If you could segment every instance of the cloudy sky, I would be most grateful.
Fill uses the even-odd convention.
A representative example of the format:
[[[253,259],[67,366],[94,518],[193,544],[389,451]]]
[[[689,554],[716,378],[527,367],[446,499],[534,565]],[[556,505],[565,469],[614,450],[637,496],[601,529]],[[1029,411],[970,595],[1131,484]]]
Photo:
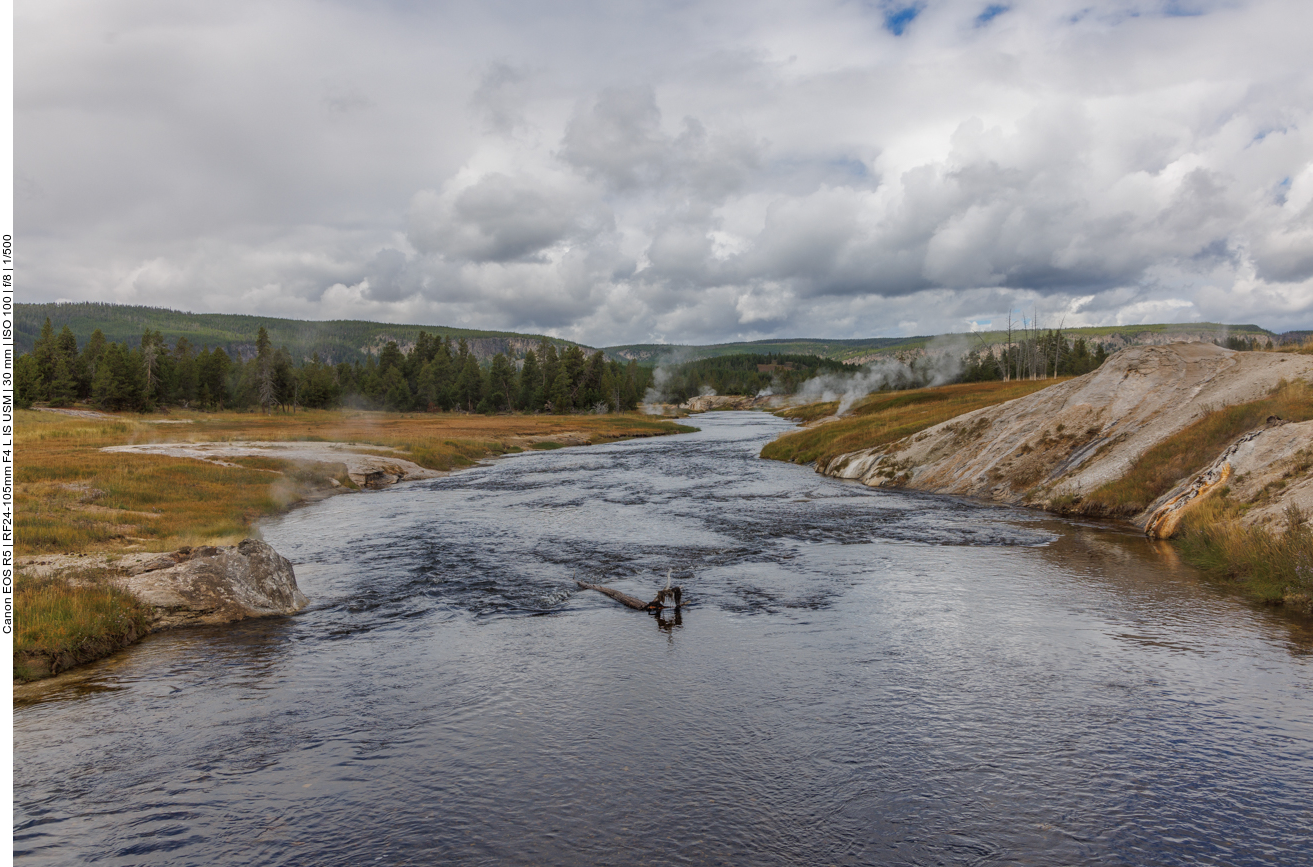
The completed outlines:
[[[16,4],[15,207],[25,301],[92,300],[315,319],[354,318],[546,332],[596,345],[806,336],[857,337],[968,331],[1022,313],[1069,325],[1199,321],[1252,322],[1278,330],[1313,326],[1313,4],[1300,0],[841,0],[520,2],[387,0],[87,0],[20,0]]]

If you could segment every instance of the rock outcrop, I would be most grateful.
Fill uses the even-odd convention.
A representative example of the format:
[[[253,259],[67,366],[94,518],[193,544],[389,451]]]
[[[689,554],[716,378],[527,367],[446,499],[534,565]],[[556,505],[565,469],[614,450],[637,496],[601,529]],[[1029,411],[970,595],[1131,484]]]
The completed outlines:
[[[255,617],[294,614],[309,603],[297,586],[292,564],[264,542],[247,538],[237,546],[182,548],[177,551],[121,564],[122,574],[113,581],[156,611],[153,629],[196,624],[219,624]]]
[[[183,548],[167,554],[125,554],[38,555],[18,558],[15,565],[30,578],[64,580],[72,586],[109,583],[133,595],[147,610],[120,617],[105,633],[82,641],[78,646],[57,651],[31,650],[15,653],[16,682],[37,680],[110,655],[141,640],[148,633],[180,626],[221,624],[250,618],[294,614],[309,603],[297,586],[292,564],[263,541],[248,538],[236,546]]]
[[[1118,352],[1094,372],[1006,403],[967,413],[888,446],[840,455],[816,470],[832,476],[858,480],[873,486],[895,485],[936,492],[981,497],[1003,502],[1043,506],[1073,500],[1126,474],[1142,454],[1214,409],[1262,398],[1282,381],[1313,375],[1313,357],[1278,353],[1236,352],[1205,343],[1134,347]],[[1241,444],[1234,459],[1248,461],[1246,472],[1257,473],[1258,460],[1291,458],[1308,442],[1305,426],[1288,425]]]

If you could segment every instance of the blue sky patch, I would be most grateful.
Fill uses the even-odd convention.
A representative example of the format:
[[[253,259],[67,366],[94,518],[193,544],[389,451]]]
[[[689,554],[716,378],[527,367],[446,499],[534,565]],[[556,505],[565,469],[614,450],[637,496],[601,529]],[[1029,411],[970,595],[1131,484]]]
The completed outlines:
[[[975,27],[982,27],[986,25],[995,18],[1011,10],[1011,6],[996,4],[991,4],[980,13],[975,20]]]
[[[1195,17],[1205,15],[1204,9],[1199,8],[1197,4],[1186,2],[1178,2],[1178,0],[1170,0],[1164,5],[1163,14],[1168,17]]]
[[[897,36],[901,36],[907,27],[919,14],[923,10],[919,4],[895,9],[885,13],[885,28]]]

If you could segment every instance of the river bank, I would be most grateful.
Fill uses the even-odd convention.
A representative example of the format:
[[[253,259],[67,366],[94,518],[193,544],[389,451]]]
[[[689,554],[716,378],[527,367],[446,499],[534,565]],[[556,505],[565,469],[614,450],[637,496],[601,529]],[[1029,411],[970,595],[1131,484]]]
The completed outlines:
[[[762,456],[814,462],[818,473],[878,487],[894,487],[971,497],[1068,515],[1126,520],[1155,538],[1176,538],[1195,564],[1237,581],[1246,592],[1263,601],[1313,613],[1313,467],[1313,357],[1305,354],[1230,351],[1208,343],[1123,349],[1094,372],[1065,382],[1039,383],[1036,393],[945,417],[912,411],[922,404],[946,403],[944,394],[883,395],[858,408],[853,418],[783,436],[764,450]]]
[[[21,680],[44,676],[108,655],[158,629],[180,626],[179,606],[204,613],[213,601],[203,592],[189,603],[163,604],[140,589],[141,566],[165,554],[178,564],[200,549],[233,550],[255,533],[255,522],[328,497],[436,477],[501,455],[680,432],[690,428],[636,414],[600,416],[471,416],[463,414],[402,414],[318,411],[276,415],[180,413],[154,417],[75,409],[56,412],[18,411],[16,420],[17,476],[15,667]]]

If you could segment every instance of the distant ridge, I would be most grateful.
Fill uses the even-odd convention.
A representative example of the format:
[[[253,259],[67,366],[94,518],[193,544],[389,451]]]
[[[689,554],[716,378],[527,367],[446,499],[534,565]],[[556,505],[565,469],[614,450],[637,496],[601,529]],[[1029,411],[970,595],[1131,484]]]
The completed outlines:
[[[637,360],[641,363],[679,362],[746,353],[786,353],[809,354],[849,363],[860,363],[882,356],[895,356],[901,353],[923,354],[932,341],[940,341],[947,345],[960,344],[963,350],[1003,344],[1008,340],[1006,330],[910,337],[850,339],[802,338],[775,339],[702,345],[633,344],[604,347],[603,351],[612,358]],[[1282,336],[1252,324],[1231,325],[1205,322],[1188,323],[1062,328],[1064,335],[1084,338],[1092,343],[1107,343],[1109,350],[1131,345],[1160,344],[1179,340],[1194,341],[1223,339],[1229,336],[1265,337],[1279,344]],[[1024,328],[1014,327],[1013,340],[1024,339]]]
[[[159,331],[171,346],[181,336],[196,347],[223,348],[231,357],[254,358],[256,337],[261,326],[266,329],[274,347],[286,347],[295,359],[307,359],[317,352],[328,363],[353,362],[378,352],[388,341],[395,341],[404,349],[413,343],[421,331],[457,340],[465,337],[476,357],[484,361],[499,352],[518,358],[545,338],[559,346],[573,345],[569,341],[532,334],[435,326],[393,324],[354,320],[307,321],[236,314],[198,314],[162,308],[89,302],[15,305],[15,342],[17,351],[30,353],[47,316],[57,332],[67,324],[82,346],[98,327],[110,341],[137,344],[145,330]]]

